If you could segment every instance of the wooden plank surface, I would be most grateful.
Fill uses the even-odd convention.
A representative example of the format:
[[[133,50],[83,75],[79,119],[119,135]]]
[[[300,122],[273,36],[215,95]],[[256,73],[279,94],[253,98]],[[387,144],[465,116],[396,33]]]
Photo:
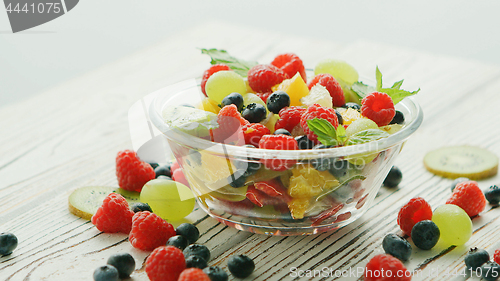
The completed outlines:
[[[364,41],[343,45],[327,40],[314,40],[231,26],[221,23],[213,23],[194,28],[149,48],[75,79],[25,101],[0,108],[0,231],[10,231],[18,236],[20,243],[14,254],[0,258],[0,280],[90,280],[93,270],[104,263],[111,253],[130,252],[137,260],[137,269],[129,280],[147,280],[142,263],[149,253],[134,249],[128,242],[126,235],[101,233],[89,222],[74,216],[67,211],[67,197],[74,188],[87,185],[117,185],[114,173],[114,158],[117,151],[131,147],[127,118],[128,108],[141,97],[162,87],[200,75],[207,68],[209,59],[196,48],[210,47],[225,48],[238,57],[266,62],[281,52],[294,52],[301,56],[307,66],[312,67],[323,58],[340,58],[354,65],[363,77],[373,77],[376,64],[381,69],[387,84],[405,78],[404,88],[423,90],[414,98],[424,110],[424,121],[420,129],[410,138],[396,162],[405,177],[397,190],[390,190],[383,187],[369,212],[347,227],[320,235],[292,237],[272,237],[238,231],[218,223],[198,208],[186,218],[198,226],[202,234],[199,242],[211,248],[213,258],[210,264],[226,267],[227,258],[234,254],[246,254],[256,261],[256,270],[248,280],[335,280],[340,278],[322,276],[295,278],[290,270],[352,270],[356,275],[342,279],[359,280],[358,268],[362,269],[372,256],[383,252],[381,242],[384,234],[400,232],[395,220],[399,208],[412,197],[422,196],[435,208],[446,201],[450,194],[449,185],[451,181],[430,174],[423,169],[422,160],[426,151],[449,144],[469,144],[487,148],[500,156],[500,115],[499,110],[500,68],[493,65],[435,55]],[[455,248],[439,256],[446,249],[440,245],[429,251],[415,250],[411,260],[404,264],[410,269],[421,268],[424,272],[413,280],[444,280],[445,270],[464,269],[463,258],[468,247],[476,246],[487,249],[491,253],[500,246],[498,239],[500,210],[489,207],[473,221],[475,233],[465,246]],[[483,189],[498,181],[498,177],[479,182]],[[436,256],[434,260],[425,265],[423,261]],[[440,276],[432,276],[437,270]]]

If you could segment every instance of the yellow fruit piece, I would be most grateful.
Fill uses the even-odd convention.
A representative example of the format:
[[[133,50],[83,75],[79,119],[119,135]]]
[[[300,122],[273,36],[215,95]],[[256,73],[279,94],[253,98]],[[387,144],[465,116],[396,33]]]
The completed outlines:
[[[272,114],[267,118],[267,120],[264,124],[270,131],[271,134],[273,134],[275,130],[275,124],[279,118],[279,115],[270,113]]]
[[[286,79],[280,84],[272,87],[273,92],[280,90],[285,92],[289,95],[290,99],[290,106],[301,106],[302,104],[299,100],[309,94],[309,90],[306,84],[298,72],[297,74],[290,79]]]
[[[247,89],[247,93],[255,93],[255,92],[249,85],[249,83],[247,79],[245,79],[245,84]]]
[[[345,125],[350,125],[352,122],[361,118],[363,118],[361,114],[361,113],[354,109],[350,108],[346,109],[348,110],[344,110],[340,112],[340,113],[342,117],[344,126]]]
[[[292,176],[290,177],[290,181],[288,191],[289,195],[294,198],[309,198],[317,196],[324,191],[329,190],[339,185],[339,181],[332,175],[327,171],[319,171],[308,165],[302,166],[298,165],[292,169]]]
[[[207,97],[205,97],[200,103],[196,105],[196,108],[199,109],[214,113],[214,114],[218,114],[221,108],[218,105],[215,101]]]
[[[290,211],[291,215],[293,219],[302,219],[310,203],[310,199],[306,198],[294,198],[288,202],[288,207]]]

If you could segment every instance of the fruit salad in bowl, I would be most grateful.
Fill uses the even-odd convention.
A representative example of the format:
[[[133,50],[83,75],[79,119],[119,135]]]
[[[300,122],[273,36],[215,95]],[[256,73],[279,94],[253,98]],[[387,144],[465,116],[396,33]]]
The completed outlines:
[[[420,107],[409,96],[418,93],[402,90],[402,80],[385,89],[382,85],[382,74],[376,69],[376,84],[372,86],[360,82],[358,74],[353,67],[342,61],[328,59],[320,62],[313,70],[307,70],[298,55],[288,53],[279,55],[268,65],[236,59],[224,51],[213,49],[201,51],[212,56],[212,65],[204,73],[200,83],[177,93],[159,96],[152,102],[149,112],[152,123],[163,133],[199,204],[208,214],[223,223],[241,230],[272,235],[299,235],[319,233],[347,225],[361,216],[369,207],[406,139],[419,127],[423,117]]]

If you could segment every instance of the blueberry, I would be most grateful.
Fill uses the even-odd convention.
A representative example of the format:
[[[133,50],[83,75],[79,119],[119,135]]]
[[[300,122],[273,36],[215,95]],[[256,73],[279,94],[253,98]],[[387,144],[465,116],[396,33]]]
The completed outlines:
[[[417,222],[414,226],[411,231],[411,237],[416,247],[425,250],[429,250],[435,246],[439,239],[440,235],[440,230],[434,222],[430,220],[424,220]]]
[[[286,135],[292,136],[291,135],[291,134],[288,130],[281,128],[282,129],[275,130],[274,134],[277,135],[281,134]]]
[[[243,160],[239,160],[233,161],[233,163],[238,170],[244,170],[243,176],[246,177],[253,175],[261,168],[261,164],[259,160],[258,159],[250,158],[246,158]],[[248,144],[243,146],[245,147],[252,148],[256,148],[255,146]]]
[[[235,92],[228,95],[223,99],[221,103],[221,107],[223,107],[227,105],[233,104],[237,107],[238,111],[241,111],[243,109],[244,101],[243,96],[240,94]]]
[[[244,172],[238,171],[238,173],[232,174],[228,177],[228,181],[230,186],[234,188],[237,188],[245,186],[246,181],[246,177],[244,174]]]
[[[181,250],[184,250],[188,245],[189,244],[187,239],[184,236],[180,235],[176,235],[171,237],[170,237],[167,242],[166,245],[171,246],[173,246]]]
[[[453,192],[457,184],[463,182],[471,180],[465,177],[461,177],[456,179],[451,183],[451,191]]]
[[[197,241],[199,237],[199,231],[197,227],[191,224],[187,223],[183,223],[177,227],[176,230],[176,234],[184,236],[188,241],[188,244],[191,244]]]
[[[494,186],[490,186],[489,189],[484,192],[484,194],[489,203],[493,205],[498,205],[500,201],[500,190],[498,186],[496,185],[492,185]]]
[[[346,160],[336,160],[331,166],[328,170],[330,174],[331,174],[336,178],[338,179],[344,177],[347,173],[350,166],[350,163]]]
[[[412,251],[412,248],[409,242],[405,239],[395,234],[387,234],[384,238],[382,244],[383,248],[386,253],[391,255],[397,258],[402,261],[407,261],[411,255]]]
[[[396,110],[395,115],[389,124],[403,124],[405,120],[404,117],[403,113],[399,111]]]
[[[343,118],[341,114],[336,110],[335,111],[338,121],[338,124],[341,125],[343,125]]]
[[[211,266],[203,269],[203,271],[206,275],[207,274],[211,281],[227,281],[228,279],[228,274],[218,266]]]
[[[480,267],[485,263],[490,260],[490,257],[487,251],[482,249],[479,249],[476,247],[470,249],[468,253],[466,255],[464,260],[466,265],[469,270],[475,270]]]
[[[282,91],[276,91],[269,96],[266,103],[268,110],[274,113],[274,114],[278,114],[279,112],[282,108],[290,106],[290,98],[288,94],[286,92]]]
[[[135,213],[144,211],[148,211],[152,213],[153,212],[150,206],[146,203],[138,202],[139,203],[135,203],[131,206],[131,210]]]
[[[386,187],[388,187],[392,188],[398,186],[399,184],[402,180],[402,173],[400,169],[398,167],[394,166],[393,166],[386,177],[383,183]]]
[[[487,281],[493,281],[497,280],[500,275],[500,265],[495,262],[491,261],[489,261],[487,262],[481,266],[481,274],[483,278]]]
[[[296,142],[297,140],[298,148],[301,149],[312,149],[314,146],[315,145],[314,142],[309,139],[308,138],[306,135],[301,135],[303,136],[299,136],[295,137]]]
[[[263,105],[254,103],[250,103],[246,107],[242,112],[242,117],[249,121],[251,123],[258,123],[265,119],[266,115],[266,109]]]
[[[253,271],[255,269],[255,265],[252,259],[245,255],[234,255],[236,256],[231,256],[228,260],[227,265],[229,270],[235,277],[240,278],[245,278],[249,276]]]
[[[18,240],[16,236],[14,234],[10,233],[0,233],[0,256],[3,256],[10,255],[15,248],[16,248],[18,244]]]
[[[155,173],[155,177],[157,178],[161,175],[162,175],[166,176],[171,177],[171,170],[170,165],[166,164],[164,165],[160,165],[154,169]]]
[[[105,265],[98,268],[94,271],[93,275],[93,279],[96,281],[118,281],[119,279],[119,273],[117,269],[113,266],[109,265]]]
[[[195,255],[190,255],[192,256],[188,256],[185,260],[186,264],[186,268],[196,268],[203,269],[208,266],[207,263],[207,261],[203,258],[199,256]]]
[[[152,163],[147,163],[154,169],[160,165],[158,163],[150,162]]]
[[[311,160],[311,164],[316,170],[321,171],[325,171],[330,169],[333,165],[335,161],[335,159],[334,158],[324,157],[322,156],[321,158],[313,159]],[[313,149],[323,149],[332,147],[334,146],[328,146],[321,144],[314,146]]]
[[[107,261],[107,265],[111,265],[114,267],[118,270],[119,276],[121,278],[125,278],[129,277],[131,273],[135,270],[135,262],[134,258],[129,254],[127,253],[122,253],[118,254],[115,254],[109,257]]]
[[[346,103],[341,107],[347,108],[351,108],[358,111],[362,108],[361,107],[359,104],[352,102],[348,102]]]
[[[206,246],[198,244],[192,244],[190,245],[184,249],[183,253],[185,257],[186,258],[190,256],[195,255],[200,257],[204,259],[208,262],[210,259],[210,252],[208,248]]]

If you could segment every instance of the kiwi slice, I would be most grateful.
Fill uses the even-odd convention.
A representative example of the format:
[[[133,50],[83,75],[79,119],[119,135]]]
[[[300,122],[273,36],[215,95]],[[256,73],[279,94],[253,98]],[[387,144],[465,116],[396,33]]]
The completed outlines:
[[[497,174],[498,168],[498,157],[490,151],[482,148],[471,146],[453,146],[449,147],[444,147],[427,153],[424,158],[424,164],[427,170],[437,175],[449,178],[467,177],[472,180],[477,180],[486,178]]]
[[[100,206],[101,206],[104,199],[107,195],[113,192],[120,194],[131,204],[139,202],[140,193],[126,190],[119,188],[115,187],[103,186],[85,186],[77,189],[73,191],[69,197],[69,211],[75,215],[85,219],[90,220]]]

